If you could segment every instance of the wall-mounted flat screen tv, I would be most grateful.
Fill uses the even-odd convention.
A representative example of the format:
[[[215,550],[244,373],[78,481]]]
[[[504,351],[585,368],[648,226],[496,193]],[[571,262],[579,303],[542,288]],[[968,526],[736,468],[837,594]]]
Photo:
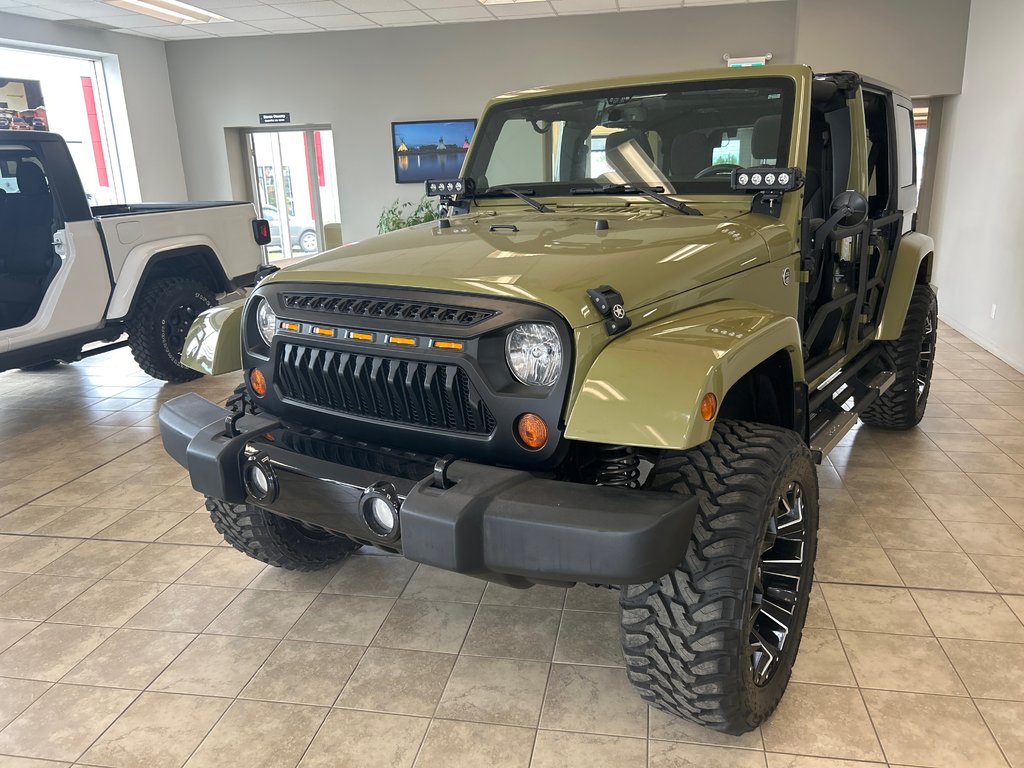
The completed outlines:
[[[421,183],[432,178],[451,178],[459,175],[476,126],[476,119],[458,120],[437,120],[413,122],[392,122],[392,130],[395,179],[397,183]]]

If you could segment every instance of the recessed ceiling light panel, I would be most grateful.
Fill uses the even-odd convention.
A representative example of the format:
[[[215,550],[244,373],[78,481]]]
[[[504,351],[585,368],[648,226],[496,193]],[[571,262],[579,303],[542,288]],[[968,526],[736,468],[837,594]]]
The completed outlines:
[[[221,21],[225,21],[224,17],[178,0],[106,0],[109,5],[149,16],[167,22],[179,24],[201,24]]]

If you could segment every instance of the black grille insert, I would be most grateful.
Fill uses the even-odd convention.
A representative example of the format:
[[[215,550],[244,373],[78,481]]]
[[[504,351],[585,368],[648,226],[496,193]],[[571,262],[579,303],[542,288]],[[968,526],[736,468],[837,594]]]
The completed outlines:
[[[345,413],[406,424],[477,434],[491,434],[496,424],[494,417],[463,369],[457,365],[405,360],[284,343],[280,345],[277,380],[285,398]]]
[[[284,308],[354,317],[378,318],[433,323],[466,327],[474,325],[496,315],[498,311],[440,304],[362,297],[290,292],[280,294]]]

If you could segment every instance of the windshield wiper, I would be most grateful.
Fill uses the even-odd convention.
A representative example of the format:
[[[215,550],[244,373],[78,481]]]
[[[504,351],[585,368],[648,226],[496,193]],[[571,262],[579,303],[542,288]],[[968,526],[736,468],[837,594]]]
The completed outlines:
[[[650,187],[633,184],[607,184],[594,187],[571,188],[569,194],[640,194],[645,195],[666,205],[683,214],[697,216],[703,215],[700,211],[664,194],[664,187]]]
[[[551,208],[533,199],[530,195],[535,194],[533,189],[520,190],[507,186],[500,186],[498,187],[490,187],[476,191],[475,196],[484,196],[492,194],[509,194],[514,196],[525,202],[539,212],[543,213],[552,212]]]

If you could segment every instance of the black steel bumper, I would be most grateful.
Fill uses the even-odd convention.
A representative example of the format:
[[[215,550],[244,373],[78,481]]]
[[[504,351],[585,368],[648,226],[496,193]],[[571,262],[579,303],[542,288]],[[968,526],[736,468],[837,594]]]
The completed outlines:
[[[429,463],[422,463],[421,480],[348,465],[336,459],[288,449],[285,445],[293,434],[271,417],[245,415],[228,431],[229,412],[192,393],[170,400],[160,410],[161,435],[166,452],[189,471],[193,487],[205,495],[234,503],[251,502],[278,514],[341,533],[358,540],[399,550],[409,559],[445,569],[521,586],[536,582],[640,583],[660,578],[683,559],[697,510],[697,498],[541,479],[527,472],[455,460],[447,466],[445,487],[440,487]],[[362,507],[371,488],[384,488],[399,505],[400,534],[389,539],[379,536],[367,521]],[[244,474],[248,464],[255,462],[270,470],[274,480],[272,498],[257,501],[246,489]],[[400,451],[391,458],[401,462]]]

